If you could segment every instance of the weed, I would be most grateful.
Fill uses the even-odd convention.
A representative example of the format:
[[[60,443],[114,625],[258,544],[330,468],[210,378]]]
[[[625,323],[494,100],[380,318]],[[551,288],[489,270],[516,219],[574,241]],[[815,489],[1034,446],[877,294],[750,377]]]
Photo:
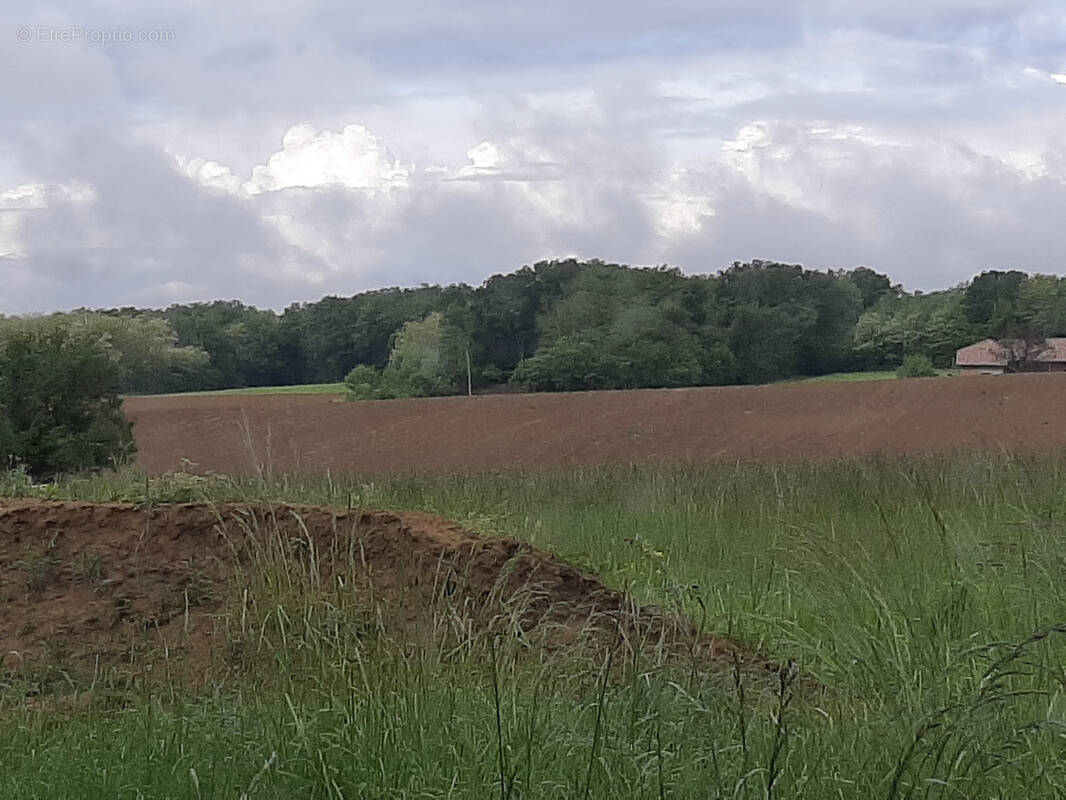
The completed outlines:
[[[25,557],[15,562],[14,566],[24,574],[26,589],[33,594],[41,593],[57,579],[61,562],[56,554],[57,548],[57,540],[54,536],[43,550],[28,552]]]
[[[97,588],[106,577],[106,564],[104,556],[98,553],[82,553],[72,561],[72,570],[76,580],[81,583]]]
[[[183,565],[186,572],[183,593],[188,605],[192,607],[200,606],[211,601],[216,596],[214,580],[204,571],[187,562]]]

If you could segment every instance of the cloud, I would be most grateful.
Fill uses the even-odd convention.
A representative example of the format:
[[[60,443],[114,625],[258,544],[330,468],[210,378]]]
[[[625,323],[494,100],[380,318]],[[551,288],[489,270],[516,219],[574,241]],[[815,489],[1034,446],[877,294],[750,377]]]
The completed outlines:
[[[726,153],[744,155],[729,168],[709,167],[694,192],[712,197],[715,213],[698,232],[673,245],[671,260],[688,260],[705,253],[715,259],[760,257],[793,260],[820,267],[873,263],[897,276],[907,275],[910,286],[927,290],[946,287],[987,268],[1016,267],[1055,270],[1059,257],[1055,219],[1066,198],[1066,174],[1033,177],[1004,162],[963,147],[932,141],[884,142],[862,130],[763,125],[739,133],[740,144],[730,143]]]
[[[65,1],[30,11],[0,10],[0,25],[173,30],[166,45],[21,44],[0,48],[0,99],[6,110],[0,146],[0,312],[233,297],[271,306],[390,284],[479,280],[539,259],[573,255],[639,263],[673,263],[691,272],[714,271],[739,258],[770,257],[827,267],[868,263],[910,286],[927,289],[956,283],[989,266],[1062,270],[1055,242],[1066,174],[1061,36],[1066,10],[1045,0],[905,0],[892,6],[827,0],[811,2],[681,0],[661,6],[598,0],[576,6],[553,0],[536,11],[484,0],[456,7],[406,0],[359,12],[336,0],[270,8],[242,0],[215,8],[167,1],[147,7],[121,1],[88,7]]]
[[[271,156],[267,163],[254,169],[250,180],[241,189],[249,194],[295,187],[341,186],[352,189],[383,190],[407,187],[411,169],[398,163],[381,142],[362,125],[349,124],[340,132],[324,131],[316,133],[311,126],[305,124],[291,127],[282,140],[282,150]]]
[[[197,185],[181,172],[173,160],[152,145],[98,131],[44,146],[52,171],[70,176],[70,184],[48,188],[23,189],[19,194],[27,198],[18,211],[18,263],[5,262],[5,269],[22,274],[20,293],[3,295],[4,311],[39,310],[87,305],[109,306],[141,301],[170,302],[177,284],[208,288],[212,296],[237,297],[251,286],[263,297],[263,287],[283,283],[286,266],[298,261],[314,268],[315,258],[294,251],[258,213],[238,198]]]
[[[203,186],[221,190],[231,193],[238,193],[241,188],[241,183],[230,167],[213,160],[198,158],[191,159],[178,156],[177,163],[190,179]]]

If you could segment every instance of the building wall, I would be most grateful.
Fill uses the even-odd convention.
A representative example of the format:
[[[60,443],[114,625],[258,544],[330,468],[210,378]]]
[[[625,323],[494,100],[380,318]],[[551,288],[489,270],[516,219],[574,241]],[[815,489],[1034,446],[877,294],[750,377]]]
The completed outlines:
[[[1060,362],[1030,362],[1019,366],[1015,371],[1020,372],[1066,372],[1066,363]]]
[[[1066,363],[1060,362],[1043,363],[1037,362],[1032,362],[1007,369],[1002,367],[992,366],[968,366],[956,367],[964,375],[996,375],[1011,372],[1038,373],[1057,372],[1066,372]]]

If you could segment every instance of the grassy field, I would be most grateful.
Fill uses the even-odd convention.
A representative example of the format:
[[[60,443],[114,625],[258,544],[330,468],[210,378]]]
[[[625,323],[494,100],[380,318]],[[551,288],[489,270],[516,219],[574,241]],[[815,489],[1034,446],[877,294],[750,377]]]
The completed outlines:
[[[344,383],[325,383],[300,385],[245,388],[181,393],[181,396],[265,395],[298,394],[316,394],[343,395],[346,391]],[[897,377],[894,371],[874,371],[835,373],[810,377],[790,378],[779,383],[830,383],[892,380]],[[941,377],[953,375],[951,370],[939,370]],[[178,395],[154,395],[158,396],[180,396]]]
[[[892,380],[897,378],[895,371],[889,370],[882,371],[846,372],[809,377],[789,379],[782,382],[789,383],[830,383],[876,381]],[[951,370],[938,370],[939,377],[949,377],[957,373]]]
[[[645,601],[676,609],[783,662],[794,658],[812,680],[801,689],[740,671],[645,657],[612,664],[607,653],[525,653],[519,641],[470,636],[455,648],[395,641],[384,634],[357,636],[307,591],[271,598],[288,627],[262,625],[252,671],[240,679],[197,690],[143,685],[98,699],[79,712],[26,708],[19,684],[9,680],[0,693],[0,796],[7,798],[196,797],[200,798],[383,797],[1043,798],[1066,797],[1066,553],[1066,458],[1024,458],[1000,455],[787,466],[611,468],[558,473],[361,480],[233,480],[221,477],[106,475],[35,489],[15,474],[0,483],[0,494],[111,500],[265,500],[434,511],[487,533],[515,535],[574,560]]]
[[[794,378],[782,381],[788,383],[829,383],[874,381],[891,380],[897,377],[893,370],[875,371],[853,372],[835,373],[810,377]]]
[[[266,387],[258,387],[181,393],[182,396],[248,395],[302,394],[342,394],[346,392],[345,383],[329,383]],[[158,396],[179,396],[177,395],[154,395]]]
[[[308,394],[345,394],[346,390],[344,383],[325,383],[288,386],[260,387],[182,393],[183,396],[246,395]],[[836,373],[809,377],[785,379],[782,383],[823,383],[876,381],[896,379],[895,371],[887,371],[872,371]],[[954,373],[948,370],[940,370],[941,376],[948,376]],[[176,395],[156,395],[160,396],[178,396]]]

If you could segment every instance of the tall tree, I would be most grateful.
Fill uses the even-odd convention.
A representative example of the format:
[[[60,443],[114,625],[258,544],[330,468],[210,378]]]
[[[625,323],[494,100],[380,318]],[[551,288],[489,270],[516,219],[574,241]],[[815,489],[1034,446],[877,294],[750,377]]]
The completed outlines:
[[[888,276],[877,272],[867,266],[860,266],[851,270],[840,273],[849,280],[858,289],[862,304],[862,309],[868,309],[874,306],[882,299],[891,295],[896,291],[893,287]]]
[[[979,327],[987,336],[1000,337],[1012,335],[1015,322],[1014,307],[1019,290],[1026,277],[1025,273],[1016,270],[1006,271],[991,270],[982,273],[973,279],[964,291],[963,308],[968,320],[974,325]]]
[[[1051,275],[1035,275],[1022,282],[1014,301],[1016,332],[1024,338],[1056,337],[1066,335],[1066,279]]]

